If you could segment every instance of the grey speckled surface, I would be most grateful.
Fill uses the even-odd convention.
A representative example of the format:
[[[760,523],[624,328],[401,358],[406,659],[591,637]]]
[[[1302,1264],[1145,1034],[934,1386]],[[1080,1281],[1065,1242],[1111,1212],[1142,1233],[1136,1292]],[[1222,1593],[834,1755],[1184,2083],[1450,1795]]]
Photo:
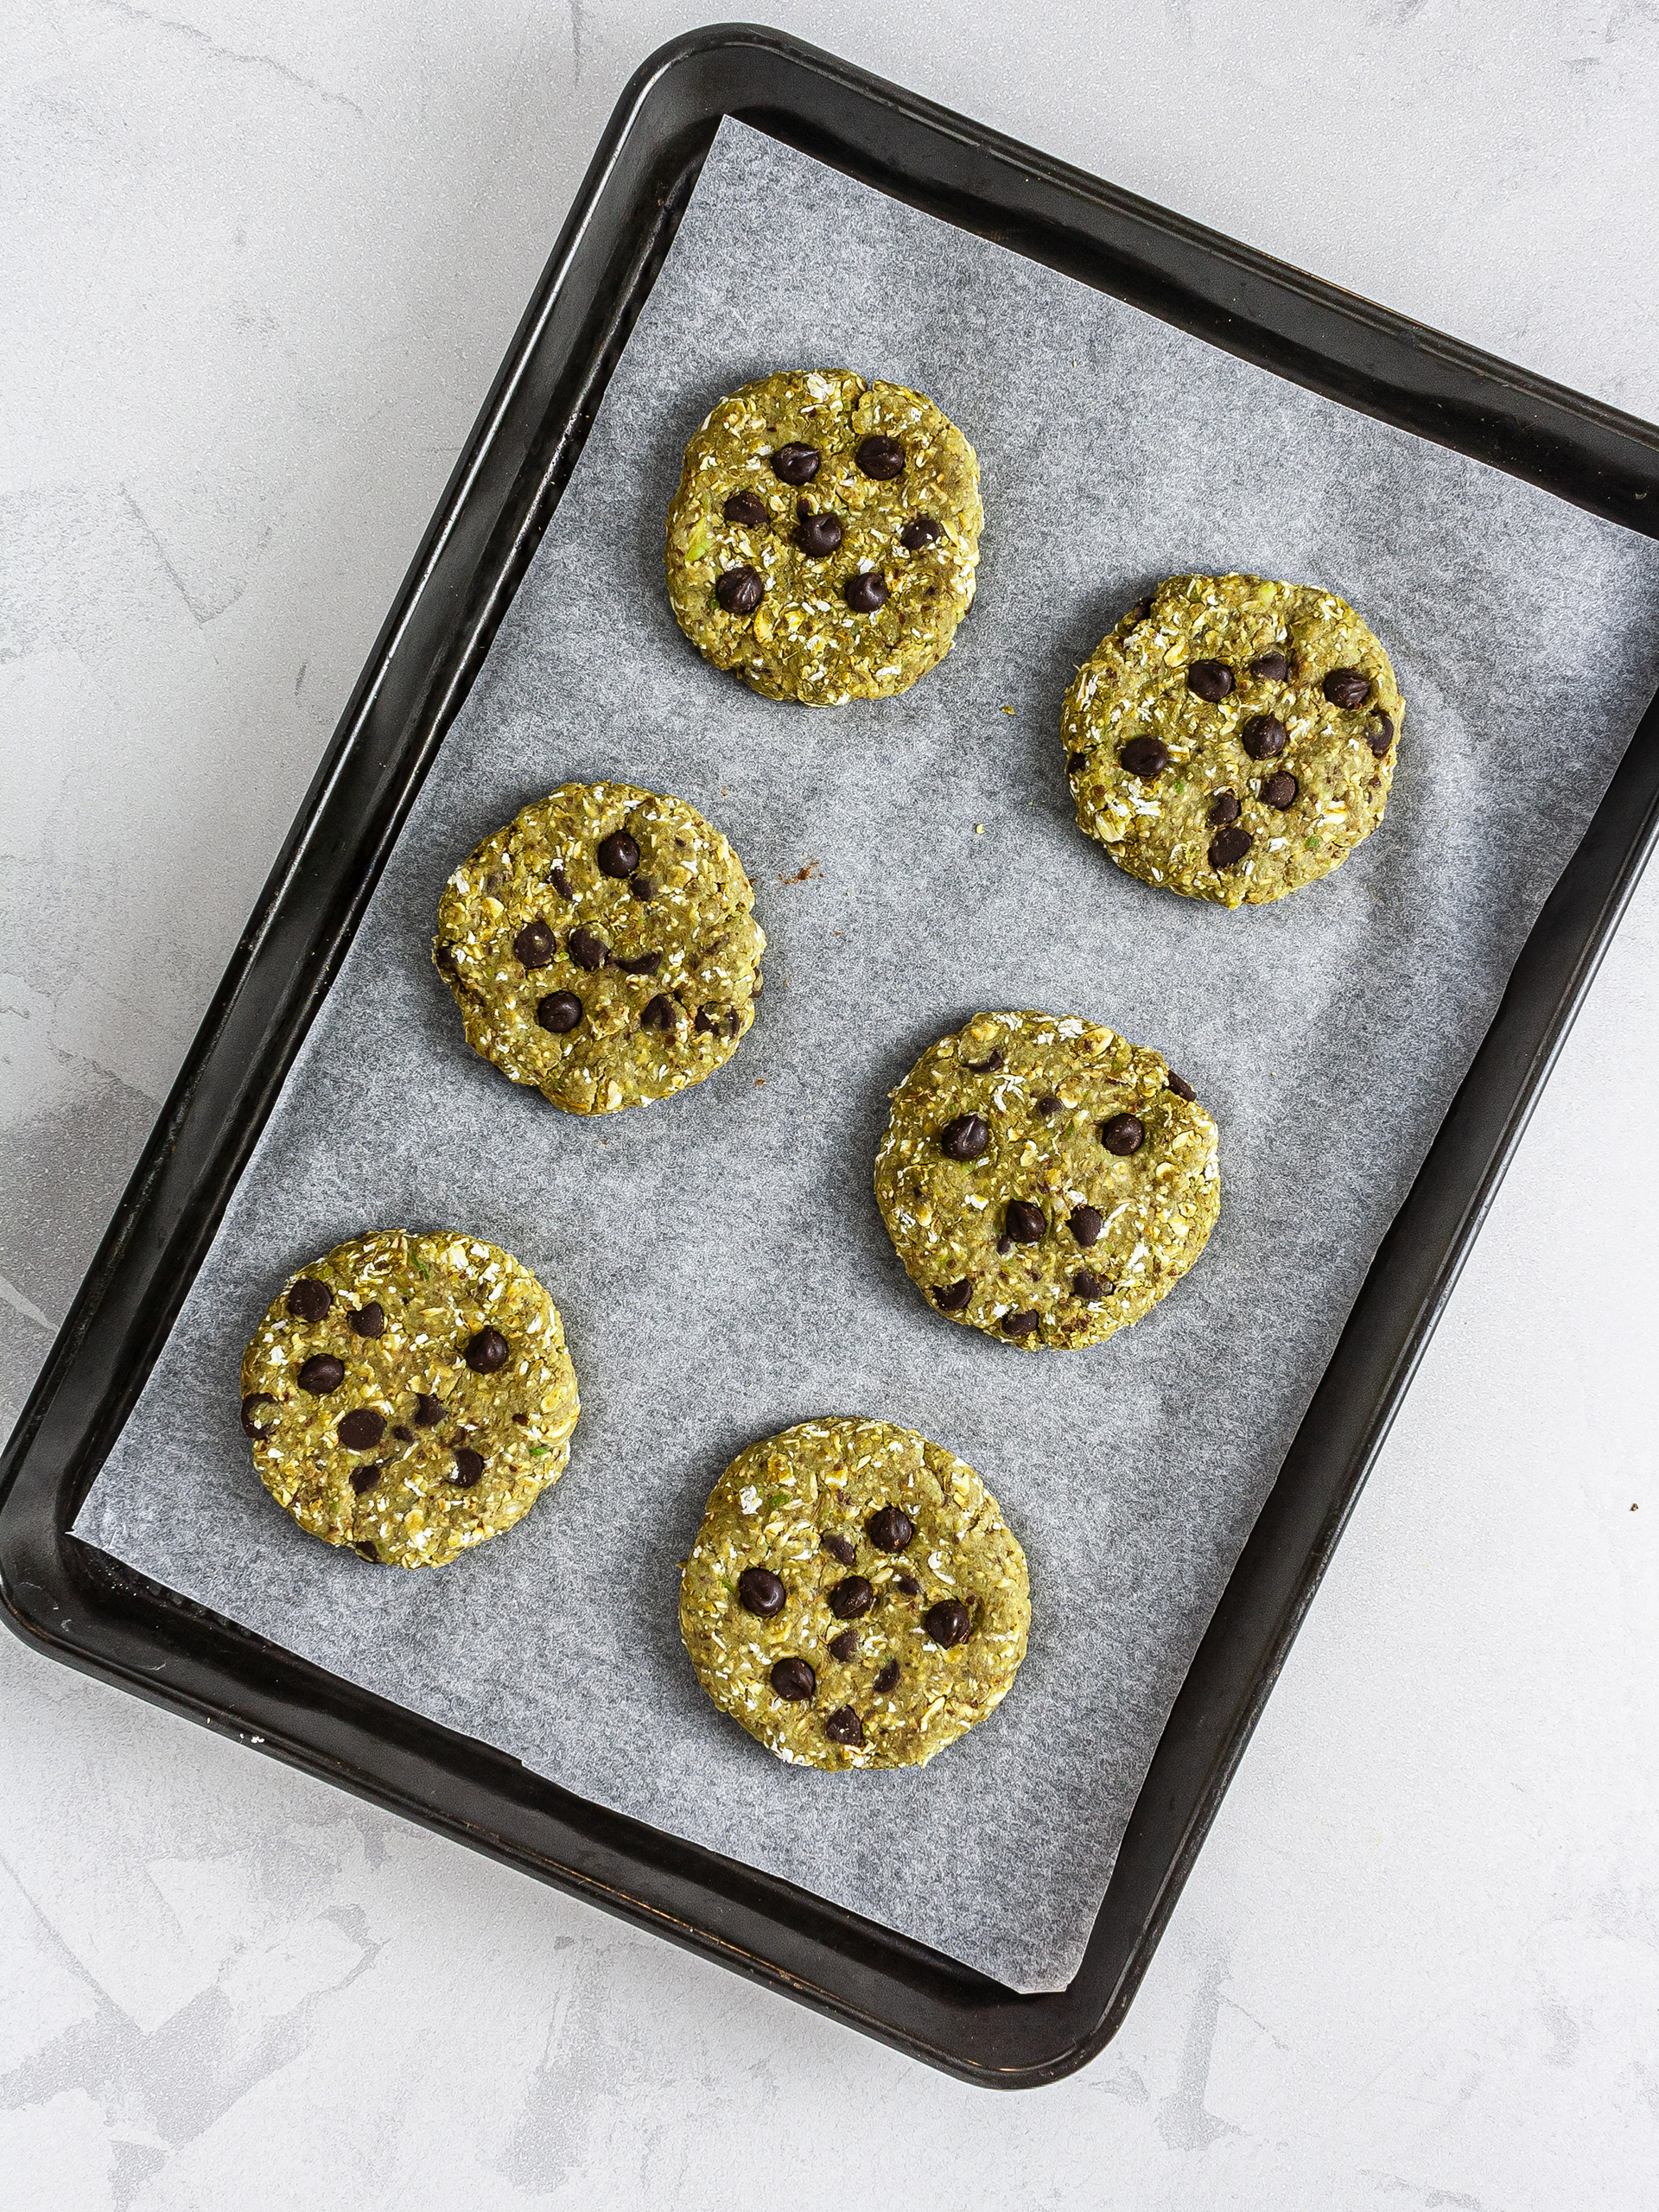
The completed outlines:
[[[134,1566],[324,1665],[509,1751],[567,1787],[802,1883],[1022,1987],[1061,1987],[1074,1970],[1168,1706],[1376,1247],[1489,1018],[1516,950],[1659,677],[1659,550],[1503,476],[1338,408],[728,123],[610,389],[581,464],[443,751],[156,1371],[78,1528]],[[752,1437],[842,1409],[901,1421],[963,1453],[991,1485],[1028,1551],[1034,1592],[1031,1656],[999,1714],[925,1772],[816,1777],[775,1764],[702,1699],[677,1643],[677,1572],[713,1477]],[[1202,1262],[1151,1318],[1097,1351],[1028,1357],[942,1322],[905,1282],[869,1192],[887,1092],[925,1044],[982,1006],[1077,1011],[1166,1051],[1221,1123],[1224,1215]],[[564,1311],[585,1404],[565,1482],[517,1533],[429,1579],[376,1573],[302,1537],[265,1500],[236,1423],[239,1353],[281,1276],[348,1234],[386,1224],[471,1229],[532,1264]],[[1058,734],[1058,700],[1077,664],[1151,579],[1203,567],[1329,582],[1385,639],[1408,703],[1402,763],[1387,823],[1331,880],[1271,908],[1227,913],[1127,880],[1072,826]],[[988,519],[977,601],[947,663],[900,700],[808,711],[760,699],[705,667],[679,639],[660,579],[662,521],[685,437],[716,397],[771,365],[852,363],[936,396],[979,450]],[[696,1090],[626,1116],[565,1117],[471,1057],[427,956],[438,888],[480,836],[557,782],[608,776],[679,793],[728,831],[757,883],[770,986],[743,1052]],[[747,212],[761,205],[788,270],[747,312]]]

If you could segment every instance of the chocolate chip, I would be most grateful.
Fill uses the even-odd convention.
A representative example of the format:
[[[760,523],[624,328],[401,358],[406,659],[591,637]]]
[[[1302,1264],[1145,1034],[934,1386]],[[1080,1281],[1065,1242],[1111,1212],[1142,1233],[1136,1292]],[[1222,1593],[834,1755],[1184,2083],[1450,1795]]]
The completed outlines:
[[[840,518],[832,513],[809,511],[803,507],[794,540],[803,553],[812,558],[827,557],[840,546],[843,536],[843,528]]]
[[[988,1123],[978,1114],[968,1113],[957,1117],[944,1129],[939,1137],[940,1150],[947,1158],[966,1162],[979,1158],[987,1149],[989,1134]]]
[[[1000,1070],[1004,1064],[1004,1056],[999,1049],[994,1049],[987,1058],[978,1062],[962,1061],[961,1065],[969,1072],[989,1072]]]
[[[766,591],[763,578],[752,566],[742,564],[724,571],[715,582],[714,592],[716,601],[724,611],[739,617],[752,614],[760,605]]]
[[[259,1408],[269,1405],[274,1407],[279,1402],[269,1394],[255,1393],[243,1397],[240,1411],[240,1421],[245,1432],[251,1439],[262,1439],[272,1433],[274,1423],[261,1427],[256,1425],[254,1416]]]
[[[1167,748],[1160,740],[1150,734],[1143,734],[1132,739],[1121,748],[1119,757],[1122,766],[1141,780],[1150,780],[1162,773],[1168,767],[1170,756]]]
[[[549,880],[559,895],[568,902],[573,901],[576,895],[562,866],[555,866],[550,872]]]
[[[895,1687],[899,1678],[900,1669],[896,1660],[889,1658],[883,1665],[874,1680],[873,1689],[876,1695],[887,1695]]]
[[[571,932],[567,940],[567,949],[573,962],[585,970],[591,972],[602,967],[609,957],[609,947],[601,938],[584,927],[579,927]]]
[[[729,524],[751,528],[761,528],[767,521],[767,509],[754,490],[745,488],[733,493],[725,501],[722,510],[723,519]]]
[[[515,1412],[512,1416],[512,1421],[517,1425],[523,1427],[529,1427],[529,1417],[524,1412]]]
[[[709,1009],[700,1007],[694,1020],[694,1029],[700,1033],[719,1034],[723,1026],[723,1018],[720,1009],[716,1009],[711,1014]]]
[[[906,1573],[896,1573],[893,1579],[894,1586],[906,1595],[913,1598],[922,1595],[922,1586],[914,1577]]]
[[[910,521],[900,533],[900,543],[908,550],[914,551],[939,540],[943,535],[943,526],[931,516],[918,515]]]
[[[1097,1209],[1086,1204],[1078,1205],[1070,1214],[1069,1225],[1075,1241],[1082,1248],[1092,1247],[1098,1238],[1103,1227],[1103,1217]]]
[[[848,1537],[837,1532],[823,1532],[821,1540],[822,1548],[845,1566],[853,1564],[856,1556],[855,1544]]]
[[[350,1328],[358,1336],[368,1338],[378,1338],[384,1333],[385,1323],[383,1307],[378,1301],[371,1301],[350,1314],[348,1318]]]
[[[970,1301],[972,1291],[972,1279],[964,1278],[952,1285],[935,1287],[931,1294],[939,1311],[952,1314],[963,1312]]]
[[[960,1599],[941,1599],[928,1608],[924,1617],[924,1626],[929,1637],[938,1645],[948,1649],[966,1641],[971,1632],[972,1622],[967,1607]]]
[[[861,1718],[852,1707],[844,1706],[830,1713],[825,1721],[825,1734],[834,1741],[846,1746],[861,1747],[864,1741],[864,1733]]]
[[[1138,1150],[1145,1141],[1145,1128],[1140,1118],[1131,1113],[1122,1113],[1103,1122],[1100,1128],[1100,1141],[1108,1151],[1118,1156],[1129,1156]]]
[[[671,1033],[675,1028],[678,1010],[676,1001],[667,994],[658,994],[648,1001],[642,1012],[640,1019],[642,1027],[664,1033]]]
[[[1278,717],[1269,715],[1259,715],[1249,718],[1243,725],[1240,733],[1240,741],[1249,756],[1259,760],[1274,757],[1285,749],[1288,734],[1285,725]]]
[[[764,1567],[750,1567],[739,1575],[737,1588],[740,1602],[747,1611],[760,1618],[770,1618],[779,1612],[785,1604],[786,1593],[785,1585],[776,1573]]]
[[[1014,1240],[1010,1235],[1000,1234],[996,1241],[995,1249],[1000,1256],[1007,1257],[1014,1249]]]
[[[1184,1079],[1172,1071],[1166,1071],[1166,1087],[1188,1103],[1196,1103],[1197,1093]]]
[[[434,957],[435,963],[442,970],[448,974],[454,974],[458,970],[454,945],[441,941],[436,945]]]
[[[1039,1098],[1035,1103],[1035,1111],[1046,1120],[1059,1110],[1062,1103],[1057,1094],[1048,1093]]]
[[[1030,1334],[1039,1326],[1040,1314],[1036,1309],[1006,1315],[1001,1325],[1006,1333],[1017,1338]]]
[[[882,434],[872,434],[861,440],[855,451],[855,463],[865,476],[879,480],[887,480],[899,476],[906,466],[905,448],[898,440]]]
[[[1046,1231],[1046,1220],[1039,1206],[1029,1202],[1016,1200],[1007,1204],[1005,1213],[1006,1232],[1021,1243],[1033,1243],[1040,1240]]]
[[[1376,757],[1380,760],[1386,757],[1394,740],[1395,729],[1392,719],[1385,713],[1379,712],[1366,731],[1366,741]]]
[[[597,849],[598,864],[603,874],[614,879],[626,879],[639,868],[640,856],[639,848],[634,839],[623,830],[610,834],[601,842]]]
[[[311,1323],[320,1321],[327,1315],[334,1301],[334,1294],[327,1286],[315,1278],[302,1277],[291,1286],[286,1300],[287,1310],[295,1318]]]
[[[538,1025],[554,1034],[564,1034],[574,1029],[582,1020],[583,1010],[580,999],[573,993],[562,991],[544,995],[537,1001],[537,1018]]]
[[[354,1492],[361,1496],[375,1486],[385,1468],[385,1463],[371,1463],[351,1471],[349,1478]]]
[[[374,1542],[365,1541],[354,1543],[353,1548],[365,1559],[374,1563],[379,1563],[378,1553]]]
[[[632,876],[630,880],[629,888],[635,899],[643,904],[651,902],[658,894],[659,887],[655,879],[641,872]]]
[[[613,963],[621,972],[634,976],[654,974],[661,964],[663,955],[660,950],[653,950],[631,959],[617,957]]]
[[[1324,678],[1321,688],[1326,699],[1338,708],[1351,710],[1363,704],[1370,691],[1370,679],[1361,671],[1349,667],[1339,667],[1330,670]]]
[[[416,1440],[413,1430],[404,1425],[397,1424],[392,1429],[391,1433],[396,1440],[406,1445],[411,1444]]]
[[[914,1522],[903,1510],[892,1503],[877,1510],[867,1521],[866,1532],[871,1542],[881,1550],[893,1554],[901,1553],[912,1540],[915,1531]]]
[[[1075,751],[1067,753],[1066,764],[1069,775],[1074,776],[1087,765],[1090,757],[1086,751]]]
[[[1289,676],[1289,663],[1284,652],[1273,649],[1257,657],[1249,663],[1249,672],[1259,678],[1276,682],[1286,682]]]
[[[1298,779],[1292,774],[1282,771],[1264,780],[1259,795],[1264,803],[1281,810],[1287,809],[1295,802],[1299,790]]]
[[[856,1658],[859,1649],[859,1638],[856,1630],[849,1628],[839,1632],[829,1640],[827,1648],[834,1657],[842,1663],[850,1663]]]
[[[317,1354],[308,1359],[300,1369],[298,1377],[299,1386],[312,1395],[326,1395],[338,1388],[343,1380],[345,1370],[342,1362],[333,1355]]]
[[[772,467],[781,480],[792,485],[800,485],[812,480],[818,472],[821,463],[821,454],[816,447],[800,442],[790,442],[777,449],[772,456]]]
[[[888,594],[886,581],[879,570],[861,570],[847,578],[842,587],[842,597],[848,607],[854,612],[867,613],[876,612],[886,601]]]
[[[485,1459],[476,1450],[463,1446],[454,1450],[454,1471],[450,1481],[458,1488],[467,1489],[476,1485],[485,1471]]]
[[[346,1414],[337,1425],[337,1436],[341,1445],[352,1451],[366,1451],[374,1449],[383,1439],[386,1425],[384,1416],[372,1408],[360,1408]]]
[[[1235,866],[1249,851],[1253,840],[1251,833],[1239,827],[1232,826],[1218,830],[1209,844],[1208,855],[1211,867],[1217,871]]]
[[[1090,1269],[1082,1269],[1073,1277],[1072,1287],[1074,1294],[1080,1300],[1091,1303],[1098,1300],[1105,1294],[1103,1281]]]
[[[769,1677],[772,1688],[778,1695],[790,1701],[810,1700],[816,1694],[817,1675],[810,1664],[799,1657],[786,1657],[777,1662],[771,1669]]]
[[[1217,659],[1202,658],[1189,664],[1186,677],[1188,688],[1202,699],[1213,703],[1226,698],[1235,689],[1235,679],[1231,669]]]
[[[548,965],[554,957],[556,946],[553,934],[544,920],[538,918],[527,924],[518,932],[513,942],[514,955],[525,968],[533,969]]]
[[[505,1364],[510,1354],[506,1338],[493,1327],[486,1326],[474,1334],[467,1344],[464,1356],[467,1365],[476,1373],[486,1374],[495,1372]]]
[[[1230,789],[1217,791],[1212,795],[1208,814],[1208,822],[1212,825],[1224,825],[1236,821],[1240,812],[1240,804],[1236,794]]]
[[[868,1580],[858,1574],[843,1579],[826,1592],[826,1602],[836,1617],[843,1620],[852,1620],[861,1618],[870,1610],[874,1601],[874,1591]]]
[[[442,1423],[445,1417],[445,1409],[437,1396],[425,1394],[416,1394],[416,1402],[415,1427],[421,1429],[430,1428]]]

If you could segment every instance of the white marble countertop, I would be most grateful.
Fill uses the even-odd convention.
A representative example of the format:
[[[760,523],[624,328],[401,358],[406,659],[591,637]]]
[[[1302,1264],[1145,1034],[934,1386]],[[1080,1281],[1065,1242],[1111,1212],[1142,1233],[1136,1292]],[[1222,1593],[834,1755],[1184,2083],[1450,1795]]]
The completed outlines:
[[[1659,880],[1638,893],[1122,2032],[1094,2066],[1056,2089],[1009,2100],[960,2087],[504,1870],[0,1641],[0,2205],[42,2212],[289,2207],[696,2208],[773,2196],[808,2212],[893,2193],[918,2204],[1587,2209],[1649,2202],[1659,2156],[1659,1449],[1651,1414],[1659,1208],[1648,1156],[1659,1068]],[[12,0],[0,98],[9,210],[0,230],[0,823],[5,1204],[0,1207],[0,1421],[15,1417],[170,1082],[627,74],[697,12],[645,0],[360,0],[346,10],[313,0]],[[1659,416],[1659,16],[1638,0],[1155,0],[1021,10],[970,0],[855,10],[774,0],[771,21],[1367,296],[1650,418]]]

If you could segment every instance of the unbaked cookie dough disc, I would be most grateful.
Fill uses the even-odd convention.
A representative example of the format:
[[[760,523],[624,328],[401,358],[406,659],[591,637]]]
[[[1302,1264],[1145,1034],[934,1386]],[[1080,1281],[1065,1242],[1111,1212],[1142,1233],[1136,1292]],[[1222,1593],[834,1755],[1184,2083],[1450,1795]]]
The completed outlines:
[[[433,959],[460,1006],[468,1044],[516,1083],[537,1085],[554,1105],[578,1114],[607,1113],[664,1097],[704,1078],[732,1056],[753,1019],[765,937],[753,915],[753,887],[727,839],[683,801],[620,783],[564,785],[486,840],[452,877],[441,899]]]
[[[910,390],[842,372],[778,372],[721,401],[690,441],[667,524],[666,561],[670,599],[680,626],[707,658],[766,696],[816,705],[900,693],[943,658],[973,597],[982,516],[976,460],[965,438],[929,399]]]
[[[1079,671],[1064,702],[1062,731],[1079,828],[1104,844],[1119,868],[1145,881],[1228,906],[1274,901],[1330,874],[1383,818],[1405,708],[1387,654],[1360,616],[1333,592],[1239,575],[1173,576],[1126,616]]]
[[[473,1236],[385,1230],[346,1242],[292,1278],[270,1306],[244,1356],[241,1415],[261,1481],[301,1527],[330,1544],[352,1547],[368,1560],[411,1567],[436,1567],[513,1525],[564,1470],[579,1410],[577,1387],[558,1312],[537,1279],[506,1252]]]
[[[913,1281],[941,1313],[1023,1349],[1096,1345],[1147,1313],[1198,1258],[1219,1212],[1217,1126],[1161,1057],[1082,1018],[1019,1011],[983,1014],[930,1048],[893,1094],[889,1124],[878,1148],[874,1180],[877,1200],[898,1254]]]
[[[1027,1648],[1031,1605],[1025,1555],[976,1472],[950,1452],[914,1432],[875,1419],[829,1418],[801,1424],[747,1447],[716,1483],[682,1576],[681,1634],[700,1681],[714,1702],[783,1760],[820,1769],[918,1765],[992,1713],[1011,1686]]]

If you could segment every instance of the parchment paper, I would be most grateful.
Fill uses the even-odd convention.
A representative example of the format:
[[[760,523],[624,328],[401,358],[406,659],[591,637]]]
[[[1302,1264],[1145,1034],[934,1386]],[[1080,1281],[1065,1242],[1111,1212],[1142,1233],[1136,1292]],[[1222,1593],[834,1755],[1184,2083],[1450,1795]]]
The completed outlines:
[[[167,1585],[349,1678],[505,1749],[568,1788],[798,1882],[1027,1991],[1063,1986],[1075,1969],[1166,1713],[1382,1236],[1493,1012],[1512,961],[1659,678],[1659,549],[1523,485],[1319,399],[997,246],[961,233],[728,122],[546,537],[429,779],[147,1389],[79,1518],[79,1533]],[[889,1417],[939,1439],[981,1470],[1027,1548],[1034,1596],[1030,1659],[998,1714],[919,1773],[817,1775],[779,1764],[703,1699],[677,1641],[677,1575],[709,1487],[744,1442],[803,1418],[846,1409]],[[929,1313],[892,1255],[869,1185],[887,1094],[928,1042],[982,1007],[1080,1011],[1165,1052],[1220,1121],[1224,1207],[1206,1255],[1154,1314],[1098,1351],[1022,1355]],[[1275,906],[1229,912],[1136,885],[1074,829],[1057,731],[1072,670],[1146,586],[1169,572],[1239,569],[1330,585],[1357,604],[1390,649],[1409,708],[1388,821],[1333,878]],[[563,1310],[584,1403],[569,1473],[517,1530],[435,1573],[374,1570],[299,1533],[257,1485],[237,1419],[240,1351],[283,1274],[351,1234],[388,1224],[467,1228],[534,1267]],[[701,664],[673,625],[661,576],[663,523],[685,439],[721,394],[779,365],[851,367],[928,391],[977,448],[988,519],[977,602],[945,664],[901,699],[810,711],[760,700]],[[681,794],[728,831],[754,880],[770,946],[757,1026],[726,1070],[673,1101],[588,1122],[557,1112],[474,1058],[427,953],[440,887],[478,839],[562,780],[608,776]]]

